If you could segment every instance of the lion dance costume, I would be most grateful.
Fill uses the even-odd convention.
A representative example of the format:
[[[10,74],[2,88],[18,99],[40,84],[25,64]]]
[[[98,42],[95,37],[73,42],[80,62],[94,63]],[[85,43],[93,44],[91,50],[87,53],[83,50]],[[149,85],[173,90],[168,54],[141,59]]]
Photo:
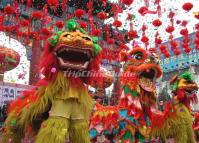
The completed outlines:
[[[123,143],[128,142],[132,143],[139,142],[144,142],[150,139],[151,125],[151,111],[156,103],[156,91],[155,82],[157,78],[161,77],[162,73],[159,63],[159,58],[156,53],[151,51],[147,51],[142,48],[138,47],[134,47],[130,52],[121,52],[121,59],[124,63],[124,69],[123,73],[120,78],[120,80],[123,85],[123,90],[119,99],[119,104],[116,106],[110,106],[106,107],[99,105],[96,108],[96,110],[91,118],[90,135],[94,143],[101,138],[103,141],[103,136],[105,137],[104,142],[107,140],[111,140],[115,142],[119,142]]]
[[[88,129],[89,117],[94,105],[92,98],[88,95],[87,88],[84,83],[96,85],[100,80],[100,78],[95,79],[95,77],[74,77],[71,73],[83,70],[85,75],[89,71],[99,71],[99,54],[101,50],[100,46],[97,43],[98,39],[95,37],[90,37],[79,25],[73,18],[66,23],[66,29],[58,32],[47,40],[43,56],[41,62],[41,72],[46,77],[37,83],[37,89],[25,92],[15,101],[10,105],[8,117],[4,125],[5,129],[2,142],[7,143],[10,139],[14,143],[20,143],[24,135],[32,136],[36,136],[35,141],[37,143],[64,143],[68,137],[72,143],[89,143],[90,139]]]
[[[173,97],[172,101],[167,103],[165,107],[164,112],[160,112],[157,114],[158,112],[154,112],[152,121],[152,134],[159,137],[163,140],[167,140],[165,139],[170,137],[174,138],[176,143],[196,143],[193,127],[193,117],[191,112],[190,103],[197,103],[197,97],[196,93],[198,89],[198,85],[194,82],[194,80],[192,76],[189,72],[186,72],[178,76],[174,76],[170,83],[172,88]]]

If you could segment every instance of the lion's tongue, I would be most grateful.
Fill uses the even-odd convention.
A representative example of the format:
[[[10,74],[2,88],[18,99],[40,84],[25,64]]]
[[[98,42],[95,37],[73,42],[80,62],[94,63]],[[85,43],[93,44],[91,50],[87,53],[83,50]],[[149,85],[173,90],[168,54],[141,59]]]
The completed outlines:
[[[153,91],[155,86],[154,85],[152,80],[148,78],[142,77],[140,79],[140,86],[145,90],[149,92]]]

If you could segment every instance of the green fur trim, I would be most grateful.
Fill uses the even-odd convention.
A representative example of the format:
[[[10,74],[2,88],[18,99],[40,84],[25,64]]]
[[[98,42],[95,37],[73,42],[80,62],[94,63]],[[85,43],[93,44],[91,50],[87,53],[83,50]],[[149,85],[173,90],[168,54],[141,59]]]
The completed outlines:
[[[183,73],[179,76],[179,78],[183,78],[187,80],[187,81],[191,81],[190,82],[194,80],[193,77],[193,75],[189,72],[187,71]]]

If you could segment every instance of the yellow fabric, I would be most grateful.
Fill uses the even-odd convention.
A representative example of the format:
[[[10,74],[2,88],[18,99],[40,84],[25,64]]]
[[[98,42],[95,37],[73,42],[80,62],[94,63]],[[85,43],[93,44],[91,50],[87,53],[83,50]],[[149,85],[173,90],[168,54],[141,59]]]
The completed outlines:
[[[50,115],[51,116],[55,116],[62,117],[70,119],[84,119],[84,115],[82,109],[80,107],[80,102],[77,101],[79,100],[74,99],[62,100],[56,99],[53,103],[51,108]]]

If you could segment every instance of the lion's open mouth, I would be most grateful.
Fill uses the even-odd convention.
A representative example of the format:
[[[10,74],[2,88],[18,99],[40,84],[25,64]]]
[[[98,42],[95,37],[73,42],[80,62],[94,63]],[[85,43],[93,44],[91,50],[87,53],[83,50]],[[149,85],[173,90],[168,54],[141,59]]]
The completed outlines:
[[[140,73],[139,78],[140,76],[140,86],[145,90],[149,92],[153,91],[155,88],[155,78],[157,73],[155,69],[147,69],[141,72]]]
[[[56,52],[57,58],[58,56],[59,63],[61,67],[61,68],[66,69],[76,69],[80,70],[87,69],[88,66],[92,57],[92,53],[91,49],[85,49],[87,48],[82,49],[80,48],[76,48],[64,45],[61,45],[57,48]]]

